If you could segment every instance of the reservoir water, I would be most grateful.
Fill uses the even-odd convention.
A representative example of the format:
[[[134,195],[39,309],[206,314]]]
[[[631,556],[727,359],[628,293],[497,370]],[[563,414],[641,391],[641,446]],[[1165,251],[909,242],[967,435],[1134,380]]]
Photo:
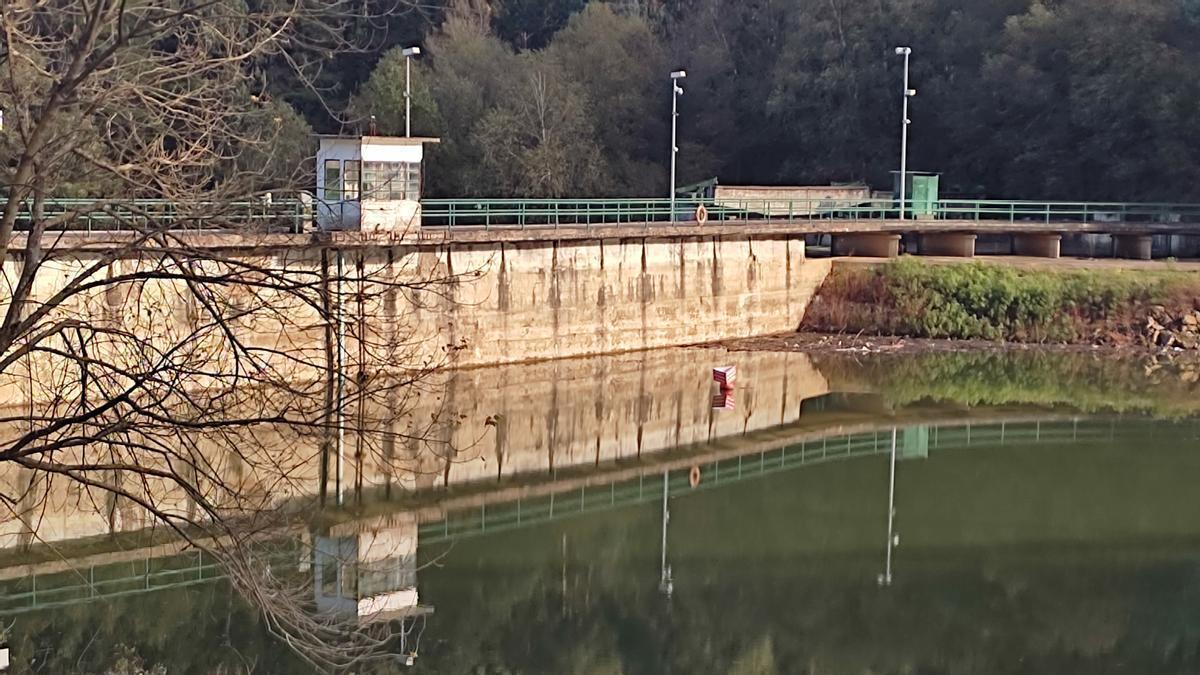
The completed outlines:
[[[915,355],[744,353],[698,348],[462,372],[437,405],[465,411],[455,455],[416,462],[410,476],[361,468],[343,509],[329,507],[307,527],[273,534],[292,555],[263,574],[294,576],[311,612],[399,626],[389,662],[362,665],[356,672],[508,674],[817,673],[1200,673],[1200,387],[1195,366],[1168,360],[1038,352]],[[0,531],[0,621],[16,673],[314,673],[227,581],[222,566],[198,552],[138,541],[132,516],[118,527],[90,512],[94,505],[64,500],[38,518]],[[731,400],[717,401],[712,366],[737,365],[739,378]]]

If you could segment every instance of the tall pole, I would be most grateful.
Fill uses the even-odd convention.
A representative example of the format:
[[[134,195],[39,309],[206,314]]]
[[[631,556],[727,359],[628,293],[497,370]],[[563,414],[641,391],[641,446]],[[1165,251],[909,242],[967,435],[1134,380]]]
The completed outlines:
[[[907,162],[908,127],[910,123],[908,112],[909,97],[913,94],[909,87],[909,65],[911,53],[911,47],[899,47],[896,51],[904,56],[903,91],[901,153],[899,207],[900,205],[900,220],[906,220]]]
[[[405,115],[405,137],[411,137],[411,61],[411,57],[405,57],[406,69],[405,104],[406,104]]]
[[[411,137],[411,63],[412,59],[421,55],[421,48],[414,45],[403,49],[402,54],[405,59],[405,89],[404,93],[405,103],[405,137]]]
[[[670,181],[670,209],[671,215],[670,219],[672,223],[676,221],[676,212],[675,205],[676,195],[675,191],[676,181],[676,157],[678,149],[677,144],[677,94],[678,88],[672,79],[672,117],[671,140]]]
[[[678,96],[683,93],[683,89],[679,85],[677,81],[686,77],[686,71],[680,70],[671,72],[672,98],[671,131],[670,183],[670,222],[674,223],[676,219],[676,158],[678,150],[677,143],[677,120],[678,116],[677,103]]]

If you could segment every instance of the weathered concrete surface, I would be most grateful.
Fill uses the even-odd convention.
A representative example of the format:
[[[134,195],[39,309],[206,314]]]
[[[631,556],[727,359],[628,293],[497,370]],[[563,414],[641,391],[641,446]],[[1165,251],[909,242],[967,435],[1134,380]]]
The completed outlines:
[[[431,364],[465,367],[637,350],[775,333],[795,328],[831,266],[828,260],[807,260],[801,236],[705,236],[415,245],[368,234],[339,233],[324,239],[294,239],[300,235],[194,235],[190,244],[213,256],[188,267],[221,280],[217,310],[237,317],[228,326],[278,380],[313,381],[323,376],[326,340],[319,279],[337,279],[336,252],[341,251],[347,282],[340,289],[349,366],[371,373]],[[168,257],[144,251],[93,267],[119,240],[80,236],[81,247],[42,266],[33,294],[35,303],[51,298],[70,280],[149,277],[105,286],[74,296],[45,319],[80,320],[148,337],[158,348],[169,349],[210,319],[211,307],[201,306]],[[45,353],[21,361],[0,376],[0,407],[30,398],[43,401],[74,397],[80,382],[65,360]],[[185,356],[199,363],[218,364],[234,362],[224,333],[211,327],[189,341]],[[96,356],[120,365],[139,361],[142,350],[114,341],[94,346]],[[20,276],[21,262],[16,255],[3,262],[4,290]],[[280,291],[281,279],[306,289],[297,294]],[[338,306],[337,284],[329,283],[330,307]],[[268,274],[273,281],[261,287],[249,282]],[[0,289],[0,308],[8,302]]]
[[[1061,254],[1061,235],[1057,234],[1033,233],[1013,235],[1013,253],[1017,255],[1058,259]]]
[[[977,235],[973,233],[953,232],[936,233],[930,232],[920,234],[919,245],[919,255],[948,256],[970,258],[975,256],[975,242]]]
[[[857,234],[834,235],[832,242],[832,251],[834,256],[853,256],[891,258],[897,257],[899,253],[901,235],[890,233],[861,233]]]
[[[737,335],[759,335],[794,329],[830,267],[827,261],[806,260],[801,238],[717,237],[680,237],[669,239],[602,239],[587,241],[470,245],[454,245],[438,252],[449,269],[483,271],[477,280],[461,285],[444,320],[467,344],[456,356],[458,365],[486,364],[634,350],[711,341]]]
[[[1114,235],[1113,242],[1114,257],[1139,260],[1151,260],[1153,239],[1150,235]]]

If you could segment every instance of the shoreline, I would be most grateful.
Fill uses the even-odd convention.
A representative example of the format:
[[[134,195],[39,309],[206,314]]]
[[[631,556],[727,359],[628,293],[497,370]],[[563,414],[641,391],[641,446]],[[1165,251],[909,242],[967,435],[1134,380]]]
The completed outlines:
[[[773,351],[792,351],[816,354],[848,353],[869,354],[921,354],[975,352],[1013,353],[1024,352],[1090,354],[1124,357],[1176,358],[1191,356],[1200,359],[1200,354],[1193,350],[1155,348],[1137,344],[1111,345],[1084,343],[1030,343],[986,340],[982,339],[941,339],[875,335],[870,334],[824,333],[809,331],[799,331],[754,337],[724,340],[697,346],[721,348],[734,352]]]

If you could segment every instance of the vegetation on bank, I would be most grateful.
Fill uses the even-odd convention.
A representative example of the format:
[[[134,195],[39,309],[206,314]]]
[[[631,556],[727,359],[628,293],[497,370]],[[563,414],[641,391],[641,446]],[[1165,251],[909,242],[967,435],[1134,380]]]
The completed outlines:
[[[1149,330],[1166,317],[1176,317],[1182,325],[1200,309],[1200,275],[1168,271],[1154,273],[1113,270],[1054,271],[1044,270],[1021,270],[1007,266],[976,263],[957,265],[931,265],[912,258],[905,258],[879,267],[843,267],[836,269],[822,287],[805,317],[803,329],[823,332],[875,334],[933,338],[1002,340],[1022,342],[1088,343],[1150,346],[1156,338]]]

